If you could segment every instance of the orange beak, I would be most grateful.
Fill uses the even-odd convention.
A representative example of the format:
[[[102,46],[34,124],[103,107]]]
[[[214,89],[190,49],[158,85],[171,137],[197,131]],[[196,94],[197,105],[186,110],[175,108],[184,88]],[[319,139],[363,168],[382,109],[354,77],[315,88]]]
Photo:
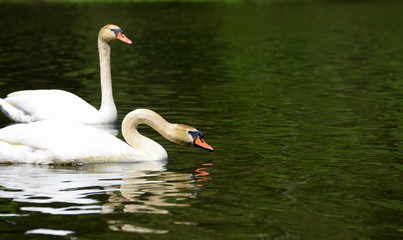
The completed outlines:
[[[132,41],[125,36],[122,32],[119,32],[116,38],[121,41],[131,45],[132,43]]]
[[[199,137],[201,136],[197,136],[196,140],[194,141],[194,145],[211,152],[215,150],[209,145],[201,138]]]

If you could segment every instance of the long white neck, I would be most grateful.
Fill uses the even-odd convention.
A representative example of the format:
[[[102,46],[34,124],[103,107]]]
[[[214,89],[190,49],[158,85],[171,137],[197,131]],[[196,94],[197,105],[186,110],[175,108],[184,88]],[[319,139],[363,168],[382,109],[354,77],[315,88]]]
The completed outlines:
[[[160,145],[154,141],[140,134],[137,129],[137,125],[144,124],[149,125],[163,136],[169,140],[171,140],[170,133],[175,125],[168,122],[158,114],[150,110],[146,109],[137,109],[127,114],[122,123],[122,132],[123,136],[128,144],[138,151],[143,153],[146,159],[143,160],[161,160],[167,158],[167,154],[164,148]]]
[[[108,117],[115,121],[117,120],[117,111],[116,106],[114,102],[112,88],[112,84],[110,64],[110,47],[108,43],[103,40],[99,36],[98,41],[98,46],[100,65],[101,91],[102,97],[101,106],[99,112],[107,118]]]

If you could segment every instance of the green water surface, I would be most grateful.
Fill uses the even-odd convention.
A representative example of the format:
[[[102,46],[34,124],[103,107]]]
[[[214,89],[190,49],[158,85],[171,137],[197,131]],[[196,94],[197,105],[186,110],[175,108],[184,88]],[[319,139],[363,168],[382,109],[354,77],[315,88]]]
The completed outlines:
[[[99,108],[100,93],[96,39],[99,28],[108,23],[118,24],[135,44],[131,46],[116,42],[112,43],[112,70],[114,94],[120,121],[128,111],[137,108],[151,108],[171,121],[192,125],[204,132],[206,141],[216,149],[214,153],[173,145],[146,127],[141,131],[162,144],[169,154],[169,163],[160,166],[114,165],[52,166],[0,165],[0,239],[354,239],[403,239],[403,233],[403,133],[403,3],[394,1],[249,1],[232,3],[168,2],[54,4],[35,2],[27,4],[0,3],[0,97],[5,97],[7,93],[24,89],[58,88],[74,92]],[[11,124],[4,116],[0,116],[1,127]]]

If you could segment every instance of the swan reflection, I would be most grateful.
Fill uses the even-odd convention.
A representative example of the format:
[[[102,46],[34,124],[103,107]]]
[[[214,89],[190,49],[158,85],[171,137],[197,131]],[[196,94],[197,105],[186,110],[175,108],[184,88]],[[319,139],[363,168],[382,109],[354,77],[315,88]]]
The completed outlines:
[[[102,206],[102,213],[112,213],[117,211],[130,212],[142,212],[163,214],[167,214],[168,210],[158,207],[174,206],[183,207],[191,206],[186,203],[180,203],[181,201],[186,200],[189,194],[181,191],[184,189],[189,189],[194,187],[193,181],[190,174],[177,173],[171,172],[146,173],[142,172],[133,172],[126,175],[118,188],[112,187],[105,188],[106,192],[109,196],[108,202]],[[171,197],[174,197],[176,201],[173,203],[166,200]],[[145,181],[145,177],[155,179],[151,180]]]
[[[16,202],[25,203],[18,209],[28,212],[37,212],[58,215],[129,213],[140,212],[154,214],[168,214],[169,210],[165,207],[189,207],[188,199],[194,197],[189,190],[196,190],[201,181],[208,181],[204,172],[202,178],[198,175],[203,169],[196,170],[192,173],[182,173],[167,171],[164,162],[141,162],[128,164],[123,163],[105,164],[68,165],[64,166],[56,165],[0,165],[0,198],[8,198]],[[160,234],[165,233],[165,230],[156,230],[139,227],[121,220],[108,220],[109,228],[114,231],[142,232]],[[56,205],[52,203],[63,203]]]

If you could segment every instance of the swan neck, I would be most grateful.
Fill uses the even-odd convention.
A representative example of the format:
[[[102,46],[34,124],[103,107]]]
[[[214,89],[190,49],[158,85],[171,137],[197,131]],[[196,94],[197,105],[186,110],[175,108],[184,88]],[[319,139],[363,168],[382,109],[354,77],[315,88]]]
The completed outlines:
[[[114,102],[112,88],[112,82],[110,64],[110,47],[108,43],[100,38],[98,38],[98,46],[100,66],[100,74],[101,90],[102,98],[100,111],[116,111],[116,107]]]
[[[162,159],[167,157],[167,154],[163,147],[156,142],[151,139],[144,136],[138,132],[137,127],[141,124],[145,124],[151,127],[167,139],[170,140],[169,131],[172,127],[172,124],[168,122],[158,114],[150,110],[142,109],[137,109],[127,114],[122,123],[122,133],[124,138],[129,145],[136,149],[147,153],[154,160]]]

